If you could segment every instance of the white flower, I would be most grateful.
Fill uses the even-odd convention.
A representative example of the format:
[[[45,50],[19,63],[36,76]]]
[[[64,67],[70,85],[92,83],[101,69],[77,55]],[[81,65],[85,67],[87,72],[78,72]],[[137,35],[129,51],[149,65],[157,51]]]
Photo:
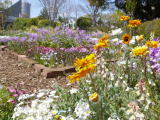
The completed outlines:
[[[44,96],[46,94],[42,92],[37,94],[37,98],[40,98]]]
[[[78,89],[74,88],[73,87],[70,91],[70,94],[73,94],[78,92]]]
[[[119,28],[111,31],[111,35],[118,35],[122,33],[122,32],[121,28]]]
[[[76,114],[79,119],[85,120],[89,117],[87,116],[90,116],[91,110],[90,112],[89,104],[84,102],[80,101],[77,105],[75,109],[75,112]]]

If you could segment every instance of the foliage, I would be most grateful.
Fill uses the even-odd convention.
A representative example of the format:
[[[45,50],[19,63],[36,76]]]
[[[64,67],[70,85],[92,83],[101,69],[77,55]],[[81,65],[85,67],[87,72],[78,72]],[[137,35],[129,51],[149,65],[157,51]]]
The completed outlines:
[[[91,6],[98,7],[96,8],[106,9],[107,5],[108,5],[108,1],[106,0],[87,0]]]
[[[1,44],[5,44],[6,45],[12,50],[18,53],[19,54],[25,54],[31,58],[37,61],[38,63],[43,64],[49,67],[63,66],[70,65],[73,63],[73,59],[77,56],[81,57],[91,52],[93,50],[88,45],[93,42],[89,40],[91,40],[92,35],[88,34],[83,30],[76,29],[76,30],[69,29],[69,28],[58,27],[54,28],[56,29],[50,28],[47,29],[43,28],[40,29],[36,27],[32,27],[27,33],[16,35],[18,37],[14,37],[0,38],[0,40]]]
[[[38,28],[39,26],[40,28],[49,26],[49,21],[46,19],[42,19],[44,20],[39,20],[38,24]]]
[[[138,32],[139,34],[143,34],[144,35],[148,38],[149,38],[151,32],[153,32],[155,36],[155,37],[159,37],[160,35],[160,29],[159,31],[160,23],[160,19],[156,19],[154,20],[145,22],[139,27]]]
[[[125,15],[123,14],[125,13],[118,9],[116,10],[115,11],[115,12],[111,14],[105,14],[101,16],[102,21],[102,25],[100,26],[105,27],[112,29],[114,28],[118,28],[122,27],[121,21],[119,20],[121,16]]]
[[[33,18],[29,19],[29,20],[27,24],[27,26],[28,28],[32,26],[38,26],[39,20],[39,18]]]
[[[123,10],[127,13],[129,12],[133,12],[134,19],[135,18],[137,18],[143,20],[152,20],[152,19],[160,17],[159,13],[160,9],[159,7],[160,3],[160,1],[158,0],[134,0],[134,4],[133,2],[130,1],[132,0],[116,0],[115,2],[117,7]],[[133,3],[134,5],[132,6],[131,4]]]
[[[25,30],[31,27],[32,26],[44,27],[49,26],[49,21],[45,19],[33,18],[17,18],[15,22],[13,24],[13,28],[17,30]]]
[[[15,22],[14,20],[13,27],[14,29],[18,30],[22,29],[20,30],[25,30],[28,26],[28,24],[30,20],[31,19],[25,18],[17,18]]]
[[[12,118],[11,118],[13,113],[14,105],[10,102],[8,101],[13,98],[11,97],[9,92],[4,88],[3,88],[1,89],[0,90],[0,120],[12,120]]]
[[[95,27],[96,26],[98,21],[98,19],[100,15],[102,12],[102,11],[106,10],[109,4],[109,0],[86,0],[89,2],[90,8],[90,12],[92,23]]]
[[[38,17],[38,18],[43,19],[49,19],[48,13],[46,9],[44,7],[41,11],[39,16]]]
[[[91,19],[87,17],[81,17],[77,19],[76,24],[79,28],[85,30],[89,30],[89,29],[92,25]]]
[[[137,119],[142,120],[146,119],[147,120],[151,119],[155,120],[159,118],[160,109],[158,108],[160,105],[159,93],[160,89],[159,72],[160,68],[159,59],[160,51],[159,44],[159,39],[153,39],[154,35],[150,37],[150,41],[146,42],[146,40],[142,35],[138,40],[138,38],[131,40],[131,36],[128,34],[124,34],[121,39],[117,39],[117,41],[113,41],[113,39],[109,39],[107,35],[98,40],[98,42],[94,47],[96,51],[94,55],[92,54],[81,59],[77,59],[73,62],[76,68],[76,72],[68,76],[70,83],[78,85],[76,92],[72,92],[68,90],[60,89],[62,90],[57,90],[59,98],[55,104],[57,104],[59,109],[59,115],[64,116],[69,116],[75,118],[79,120],[106,120],[106,119],[110,120],[114,119],[123,120],[135,120]],[[127,25],[132,23],[123,20],[126,26],[130,27],[130,35],[136,35],[136,29],[139,25],[139,20],[130,26]],[[96,70],[91,71],[90,64],[94,63],[96,58]],[[95,55],[96,57],[92,57]]]

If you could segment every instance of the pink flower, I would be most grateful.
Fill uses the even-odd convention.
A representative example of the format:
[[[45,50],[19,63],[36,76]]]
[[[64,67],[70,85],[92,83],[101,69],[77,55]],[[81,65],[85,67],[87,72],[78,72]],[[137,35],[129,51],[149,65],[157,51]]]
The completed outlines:
[[[18,90],[20,91],[17,91],[18,95],[22,95],[26,93],[26,92],[22,90]]]
[[[16,100],[11,100],[11,102],[12,104],[16,104]]]
[[[9,92],[14,93],[18,92],[15,90],[17,89],[12,88],[14,87],[9,87],[8,91],[9,89]]]
[[[18,97],[20,95],[17,94],[13,94],[14,97]]]

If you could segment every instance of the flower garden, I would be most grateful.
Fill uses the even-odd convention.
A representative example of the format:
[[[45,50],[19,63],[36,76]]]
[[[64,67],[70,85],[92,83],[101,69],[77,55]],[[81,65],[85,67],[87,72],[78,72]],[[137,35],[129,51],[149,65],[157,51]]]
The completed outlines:
[[[67,74],[66,75],[67,84],[72,86],[65,88],[55,84],[52,86],[56,89],[44,89],[34,93],[28,93],[27,91],[21,90],[12,86],[3,87],[0,91],[0,117],[3,120],[159,120],[160,118],[160,70],[160,47],[159,45],[160,39],[155,37],[154,33],[150,33],[150,37],[143,35],[137,34],[138,27],[142,24],[141,20],[133,20],[128,16],[121,16],[120,20],[124,30],[120,29],[113,30],[109,33],[88,32],[80,29],[71,29],[67,27],[45,28],[39,28],[33,27],[25,32],[17,34],[13,36],[5,37],[0,37],[0,45],[6,46],[9,51],[15,52],[21,55],[25,55],[29,58],[49,68],[60,68],[68,66],[75,66],[75,72]]]

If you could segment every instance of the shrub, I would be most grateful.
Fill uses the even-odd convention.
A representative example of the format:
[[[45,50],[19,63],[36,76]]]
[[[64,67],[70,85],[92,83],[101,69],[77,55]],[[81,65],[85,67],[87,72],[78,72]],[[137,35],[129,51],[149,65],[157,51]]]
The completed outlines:
[[[77,27],[79,27],[81,29],[88,30],[92,25],[91,19],[87,17],[80,17],[76,22]]]
[[[160,19],[156,19],[152,21],[147,21],[145,22],[139,27],[138,32],[139,34],[143,34],[147,37],[149,37],[151,32],[154,32],[155,36],[155,37],[159,37],[160,35],[160,28],[159,30],[160,26]]]
[[[43,19],[38,22],[38,27],[41,27],[39,28],[49,26],[49,21],[47,19]]]
[[[27,28],[28,26],[28,24],[30,20],[29,18],[17,18],[15,22],[13,24],[13,28],[17,30],[21,30],[19,29],[23,30]]]
[[[55,28],[61,25],[61,23],[57,21],[53,22],[52,23],[52,27]]]
[[[12,115],[14,107],[14,105],[10,102],[8,102],[11,98],[10,94],[7,90],[3,88],[4,89],[0,89],[0,120],[11,120]]]
[[[39,22],[39,18],[33,18],[29,19],[29,20],[27,24],[27,27],[36,26],[37,26]]]

